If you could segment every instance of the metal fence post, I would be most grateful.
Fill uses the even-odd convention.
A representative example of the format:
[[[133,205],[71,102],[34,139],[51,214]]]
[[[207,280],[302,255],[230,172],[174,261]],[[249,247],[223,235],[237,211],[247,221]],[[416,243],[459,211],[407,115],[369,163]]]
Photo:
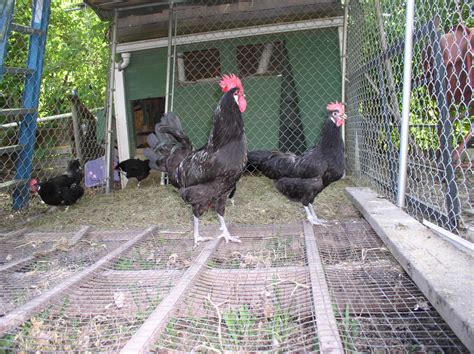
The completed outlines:
[[[106,129],[106,148],[105,157],[106,179],[106,193],[111,193],[113,182],[113,172],[112,168],[113,160],[113,121],[112,123],[113,115],[112,107],[115,87],[115,64],[116,42],[116,38],[118,15],[117,10],[114,10],[114,20],[112,30],[112,39],[109,62],[109,80],[107,96],[106,113],[106,120],[107,124]]]
[[[171,77],[170,79],[171,71],[171,65],[173,34],[173,27],[174,13],[175,9],[173,1],[171,1],[169,6],[168,39],[167,61],[166,80],[165,103],[165,108],[164,112],[167,113],[170,109],[170,84],[173,84],[173,94],[174,96],[174,62],[173,64],[173,83],[171,83]],[[163,185],[165,184],[166,174],[162,172],[161,175],[160,184]],[[174,52],[176,54],[176,43],[175,43]],[[175,26],[175,38],[176,36],[176,32],[177,28]],[[173,56],[173,63],[175,60],[175,54]]]
[[[402,209],[405,205],[406,186],[407,178],[408,146],[408,140],[409,132],[411,85],[412,63],[413,40],[414,22],[414,0],[408,0],[406,7],[406,20],[405,35],[404,58],[403,85],[402,112],[400,146],[398,190],[397,201],[397,205]]]
[[[172,47],[173,25],[173,18],[174,4],[172,0],[169,6],[168,39],[167,63],[166,77],[166,81],[165,104],[165,113],[169,112],[170,100],[170,79],[171,65]]]
[[[346,66],[347,60],[346,61],[347,48],[347,41],[348,19],[348,12],[350,0],[346,0],[344,6],[344,20],[342,30],[342,37],[341,60],[341,99],[347,106],[346,97]],[[342,136],[345,143],[346,136],[345,138],[345,127],[343,124],[341,131]]]

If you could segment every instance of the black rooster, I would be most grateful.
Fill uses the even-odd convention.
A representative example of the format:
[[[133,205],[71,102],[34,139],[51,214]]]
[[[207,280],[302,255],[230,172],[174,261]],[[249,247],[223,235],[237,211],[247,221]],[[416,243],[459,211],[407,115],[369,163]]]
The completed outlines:
[[[179,119],[171,112],[164,115],[161,122],[155,127],[155,134],[148,135],[148,143],[150,148],[145,149],[145,156],[150,159],[150,167],[167,172],[171,184],[179,189],[179,193],[184,200],[192,205],[194,220],[194,240],[195,244],[208,239],[200,236],[199,231],[199,217],[212,206],[216,209],[223,233],[218,237],[224,237],[226,241],[240,242],[240,238],[230,235],[224,219],[225,203],[243,172],[247,160],[246,156],[247,144],[241,112],[245,111],[246,103],[243,87],[239,78],[234,75],[228,76],[224,75],[220,83],[221,89],[225,93],[220,100],[214,112],[213,128],[207,144],[198,150],[194,150],[190,139],[184,134]]]
[[[322,129],[320,143],[302,154],[298,155],[292,153],[274,152],[260,150],[248,152],[248,170],[256,169],[260,171],[266,176],[275,180],[275,187],[288,198],[302,203],[306,212],[308,220],[313,224],[318,225],[322,223],[317,217],[312,204],[316,196],[327,186],[331,183],[338,180],[343,176],[345,168],[344,153],[344,147],[340,129],[344,124],[346,118],[344,105],[336,102],[327,105],[328,116]]]
[[[136,178],[138,182],[137,187],[139,187],[142,180],[148,177],[150,173],[149,159],[143,161],[143,160],[131,158],[123,161],[118,164],[115,169],[119,170],[122,172],[124,172],[127,179]]]
[[[38,193],[43,202],[49,205],[55,206],[62,205],[72,205],[83,196],[84,190],[80,183],[83,177],[82,169],[79,160],[76,159],[69,162],[66,173],[51,178],[44,182],[40,182],[36,179],[31,179],[29,182],[30,191]]]

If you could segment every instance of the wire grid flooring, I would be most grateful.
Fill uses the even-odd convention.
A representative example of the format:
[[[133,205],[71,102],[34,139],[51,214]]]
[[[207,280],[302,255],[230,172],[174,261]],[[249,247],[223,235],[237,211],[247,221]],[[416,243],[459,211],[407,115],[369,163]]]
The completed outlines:
[[[329,300],[323,307],[336,320],[335,342],[343,343],[339,351],[429,351],[468,352],[394,259],[366,222],[359,220],[328,224],[325,228],[297,225],[237,226],[230,230],[241,238],[241,244],[212,240],[194,249],[191,232],[183,230],[160,230],[153,228],[142,230],[99,232],[83,229],[76,233],[25,233],[11,237],[0,237],[1,272],[0,277],[0,299],[3,311],[0,321],[0,349],[27,351],[112,351],[133,352],[138,347],[145,351],[301,351],[320,351],[327,340],[326,321],[322,316],[320,298],[315,294],[325,287]],[[315,241],[324,286],[314,287],[314,272],[317,267],[307,241]],[[203,236],[217,234],[217,228],[210,227],[203,230]]]

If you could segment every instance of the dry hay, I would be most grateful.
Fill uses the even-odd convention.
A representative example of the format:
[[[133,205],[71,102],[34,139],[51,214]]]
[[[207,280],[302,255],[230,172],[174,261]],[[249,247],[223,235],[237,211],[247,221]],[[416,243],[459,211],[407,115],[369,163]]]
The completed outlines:
[[[68,230],[76,230],[82,225],[89,225],[98,230],[140,229],[152,224],[162,227],[192,227],[191,207],[183,202],[175,188],[169,185],[163,187],[159,183],[159,174],[154,174],[142,182],[137,190],[135,180],[131,180],[126,188],[107,195],[99,195],[89,192],[76,204],[67,209],[60,207],[48,213],[48,206],[40,203],[37,197],[32,200],[27,211],[17,212],[8,212],[0,217],[0,232],[6,232],[21,226],[43,231]],[[305,213],[300,203],[289,201],[274,188],[272,181],[264,177],[252,176],[243,176],[238,184],[234,199],[234,206],[229,200],[226,211],[226,219],[229,224],[286,224],[299,222],[305,219]],[[330,220],[344,220],[361,216],[345,195],[344,188],[353,184],[345,179],[329,185],[315,200],[315,206],[318,216]],[[215,212],[211,211],[205,214],[202,219],[202,224],[218,224]]]

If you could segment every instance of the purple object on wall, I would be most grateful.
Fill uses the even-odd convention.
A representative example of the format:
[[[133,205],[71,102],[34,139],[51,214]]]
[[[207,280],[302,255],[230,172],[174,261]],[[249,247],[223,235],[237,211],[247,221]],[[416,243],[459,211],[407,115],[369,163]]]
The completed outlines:
[[[105,184],[106,173],[105,172],[105,157],[101,157],[94,160],[87,161],[84,168],[85,176],[85,186],[89,188],[92,187]],[[118,172],[114,169],[114,181],[118,182],[120,179]],[[114,168],[117,164],[117,161],[114,161]]]

